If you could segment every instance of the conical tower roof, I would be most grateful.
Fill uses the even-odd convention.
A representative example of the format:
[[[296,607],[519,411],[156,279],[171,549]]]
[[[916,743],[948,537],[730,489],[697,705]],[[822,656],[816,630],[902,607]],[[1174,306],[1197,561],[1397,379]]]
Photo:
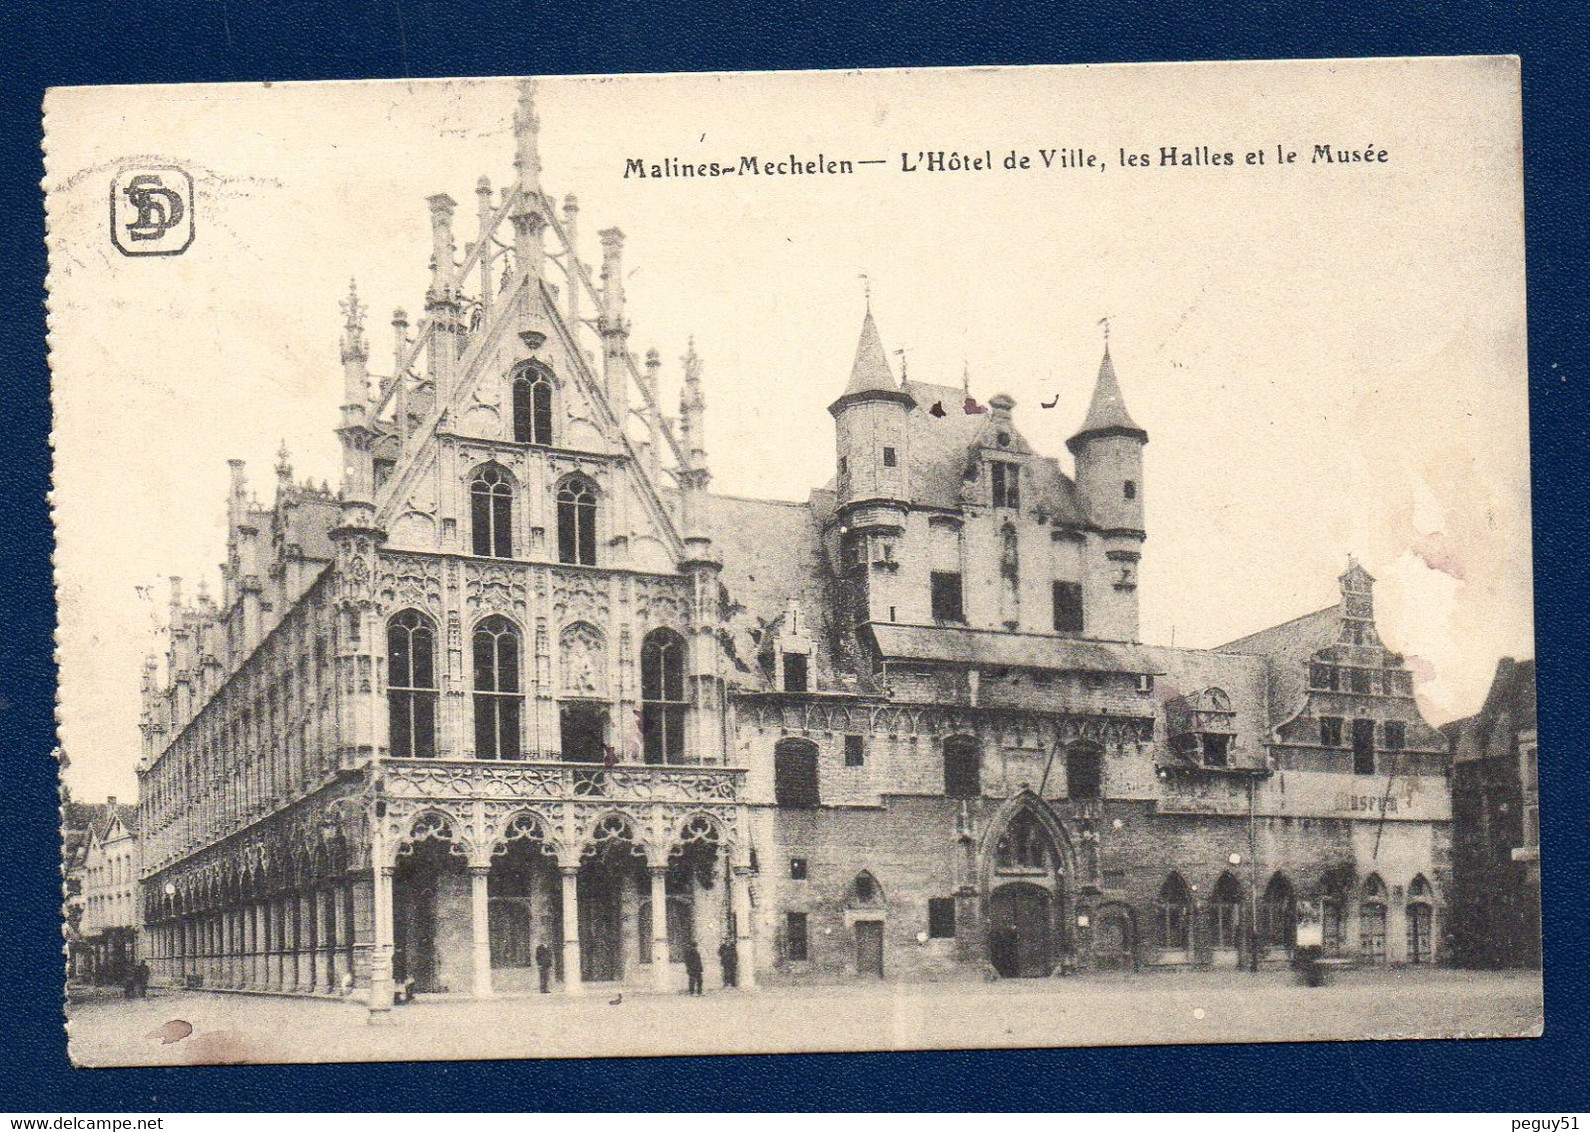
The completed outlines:
[[[1066,442],[1073,452],[1089,439],[1100,436],[1115,435],[1135,436],[1146,443],[1148,435],[1131,417],[1126,407],[1109,350],[1106,346],[1088,413],[1081,429]]]
[[[845,390],[845,395],[877,391],[896,391],[898,388],[887,360],[885,350],[869,305],[866,311],[849,382]]]
[[[914,399],[904,392],[894,378],[883,344],[869,305],[865,314],[849,381],[843,394],[829,409],[833,413],[854,402],[882,397],[914,404]]]

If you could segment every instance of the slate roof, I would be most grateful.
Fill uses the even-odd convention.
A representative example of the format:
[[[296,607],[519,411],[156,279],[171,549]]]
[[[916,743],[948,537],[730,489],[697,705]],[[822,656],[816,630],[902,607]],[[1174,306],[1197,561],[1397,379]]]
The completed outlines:
[[[1081,442],[1093,435],[1113,433],[1126,433],[1140,436],[1145,439],[1147,434],[1131,417],[1126,406],[1107,346],[1101,364],[1089,410],[1081,429],[1066,442],[1074,451]]]
[[[1339,639],[1343,607],[1339,603],[1218,646],[1212,651],[1269,657],[1272,662],[1269,666],[1270,725],[1277,726],[1294,718],[1307,702],[1308,661],[1316,651],[1334,645]]]
[[[1163,671],[1162,663],[1147,650],[1132,644],[943,626],[921,626],[871,622],[869,627],[880,652],[887,661],[900,659],[987,666],[1035,668],[1064,671],[1096,671],[1153,674]]]
[[[869,305],[865,315],[850,379],[844,395],[876,391],[896,392],[899,388],[892,374],[881,339]]]
[[[964,410],[965,393],[961,388],[907,380],[902,388],[917,404],[908,414],[909,446],[908,472],[910,497],[915,505],[933,508],[958,509],[963,505],[962,494],[966,476],[980,442],[989,430],[989,416],[982,414],[967,414]],[[1057,459],[1032,455],[1024,457],[1032,474],[1032,497],[1029,503],[1065,523],[1085,527],[1089,521],[1078,499],[1074,482],[1062,470]],[[1024,440],[1014,435],[1012,451],[1030,451]],[[931,411],[936,404],[944,410],[942,418]]]

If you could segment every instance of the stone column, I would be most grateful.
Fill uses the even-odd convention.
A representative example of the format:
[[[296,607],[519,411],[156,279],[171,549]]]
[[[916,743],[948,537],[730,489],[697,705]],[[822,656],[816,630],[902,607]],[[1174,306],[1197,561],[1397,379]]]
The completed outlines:
[[[578,908],[578,866],[560,866],[562,901],[562,948],[564,972],[564,994],[577,996],[583,994]]]
[[[473,976],[473,992],[476,998],[484,998],[493,996],[489,927],[489,886],[490,866],[470,866]]]
[[[326,954],[327,992],[334,995],[339,993],[343,974],[339,948],[341,933],[348,929],[340,913],[341,885],[333,885],[325,892]]]
[[[381,864],[373,869],[373,911],[374,915],[369,1008],[372,1016],[389,1015],[393,1004],[393,884],[394,866]]]
[[[738,985],[745,990],[756,990],[756,978],[754,938],[749,896],[749,866],[735,866],[730,870],[731,900],[734,915],[736,935],[735,945]]]
[[[264,962],[264,984],[267,990],[281,990],[280,952],[281,941],[277,902],[274,897],[263,902],[262,913],[264,924],[263,956]]]
[[[672,979],[667,925],[666,866],[653,866],[648,869],[651,888],[651,954],[655,989],[662,993],[672,989]]]
[[[298,950],[298,988],[301,992],[312,993],[316,986],[316,956],[318,942],[316,928],[316,891],[312,888],[299,895],[297,905],[299,921]]]

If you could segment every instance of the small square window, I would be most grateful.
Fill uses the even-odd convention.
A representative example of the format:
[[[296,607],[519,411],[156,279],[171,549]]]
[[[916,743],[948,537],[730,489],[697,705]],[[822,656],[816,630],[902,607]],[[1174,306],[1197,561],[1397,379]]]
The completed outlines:
[[[883,463],[885,467],[894,467],[897,465],[896,452],[895,448],[886,446],[883,449]]]
[[[929,898],[928,905],[928,933],[930,938],[941,939],[955,938],[956,932],[955,900],[951,897]]]
[[[848,735],[844,736],[844,766],[849,767],[859,767],[865,764],[865,744],[863,735]]]
[[[1137,690],[1141,693],[1152,693],[1154,686],[1154,676],[1151,674],[1139,674],[1137,678]]]
[[[1406,725],[1399,721],[1387,721],[1383,726],[1385,748],[1389,750],[1402,750],[1406,743]]]
[[[1334,717],[1321,717],[1320,722],[1320,742],[1323,747],[1340,747],[1342,743],[1342,719]]]
[[[1126,480],[1123,484],[1123,497],[1127,500],[1135,500],[1137,493],[1137,486],[1134,480]]]
[[[789,862],[790,870],[790,879],[795,880],[808,880],[808,859],[800,857],[792,857]]]

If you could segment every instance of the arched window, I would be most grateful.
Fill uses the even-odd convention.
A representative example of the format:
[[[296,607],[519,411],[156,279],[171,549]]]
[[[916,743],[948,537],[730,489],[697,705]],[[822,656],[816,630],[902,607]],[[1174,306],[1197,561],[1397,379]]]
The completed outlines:
[[[953,736],[944,741],[944,789],[947,797],[967,799],[979,797],[981,793],[980,774],[980,750],[976,739],[968,736]]]
[[[1031,809],[1023,809],[1012,818],[995,847],[995,868],[1005,871],[1026,870],[1048,870],[1053,866],[1055,851],[1048,833]]]
[[[860,905],[869,906],[883,903],[881,889],[877,881],[869,871],[864,870],[855,877],[853,884],[853,893],[855,902]]]
[[[558,491],[557,498],[559,561],[570,564],[594,565],[596,561],[597,488],[587,477],[575,475],[565,480]]]
[[[817,745],[807,740],[790,738],[780,741],[775,747],[774,757],[775,785],[775,797],[777,805],[784,807],[804,808],[815,807],[820,804]]]
[[[437,689],[434,660],[435,634],[430,621],[416,610],[404,610],[388,622],[388,659],[389,743],[392,757],[430,758],[435,756],[435,728]]]
[[[1260,926],[1261,938],[1265,947],[1272,950],[1290,950],[1296,943],[1296,904],[1294,890],[1290,882],[1283,874],[1276,873],[1266,887],[1260,909]]]
[[[521,758],[520,721],[522,704],[519,653],[519,633],[515,626],[502,616],[492,616],[481,622],[473,633],[475,744],[476,758],[515,760]]]
[[[1242,898],[1241,885],[1231,873],[1223,873],[1216,884],[1211,897],[1210,910],[1211,941],[1213,948],[1231,950],[1239,947]]]
[[[1372,874],[1364,880],[1360,908],[1360,955],[1366,960],[1372,962],[1383,962],[1386,957],[1386,934],[1387,916],[1386,891],[1384,883],[1377,874]]]
[[[1414,879],[1408,890],[1406,916],[1407,948],[1407,961],[1417,965],[1433,961],[1433,925],[1434,917],[1431,886],[1422,874]]]
[[[1073,799],[1098,799],[1102,793],[1103,762],[1102,751],[1097,745],[1079,741],[1068,746],[1066,753],[1067,796]]]
[[[512,485],[506,473],[496,465],[488,464],[477,471],[470,485],[473,552],[478,556],[505,558],[512,557]]]
[[[547,445],[552,444],[552,387],[549,375],[537,368],[528,368],[519,373],[513,381],[512,397],[513,405],[514,438],[517,442]]]
[[[1186,953],[1190,945],[1191,894],[1180,873],[1172,872],[1163,883],[1157,896],[1156,913],[1160,947],[1164,951]]]
[[[685,684],[685,643],[678,634],[668,629],[657,629],[647,635],[641,648],[641,724],[645,762],[653,764],[684,762]]]

